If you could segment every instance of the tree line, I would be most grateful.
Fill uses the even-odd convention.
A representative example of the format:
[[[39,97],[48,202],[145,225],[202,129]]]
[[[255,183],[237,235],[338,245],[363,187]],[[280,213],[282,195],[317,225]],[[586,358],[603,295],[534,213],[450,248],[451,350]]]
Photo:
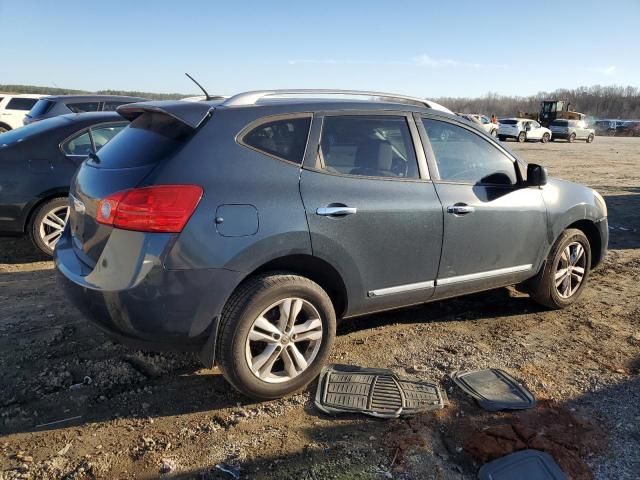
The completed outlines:
[[[0,84],[0,92],[20,94],[63,95],[84,95],[89,94],[130,96],[146,98],[152,100],[166,100],[179,99],[200,94],[165,93],[161,93],[134,91],[114,90],[107,90],[91,91],[52,87],[25,85],[6,85]]]
[[[573,89],[560,89],[550,92],[542,92],[529,96],[508,96],[491,93],[478,98],[467,98],[445,97],[433,100],[456,112],[465,113],[480,113],[488,115],[494,114],[499,117],[514,116],[521,112],[539,112],[541,100],[565,100],[571,103],[570,110],[583,113],[590,117],[599,118],[622,119],[640,119],[640,88],[631,86],[604,86],[596,85],[589,87],[581,87]]]

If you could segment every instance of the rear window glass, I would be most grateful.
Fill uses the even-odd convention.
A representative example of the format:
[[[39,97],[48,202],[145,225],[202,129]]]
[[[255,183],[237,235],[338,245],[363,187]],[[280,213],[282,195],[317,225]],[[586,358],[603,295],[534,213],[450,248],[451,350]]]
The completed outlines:
[[[280,119],[261,124],[244,135],[242,142],[247,145],[268,154],[296,163],[301,164],[304,156],[311,119],[310,117],[294,118]]]
[[[98,111],[99,107],[99,102],[81,102],[77,103],[70,103],[66,105],[72,112],[77,113],[89,112]]]
[[[516,120],[503,119],[499,120],[500,125],[501,124],[510,125],[515,125],[519,122]]]
[[[17,97],[10,100],[5,108],[7,109],[28,111],[32,109],[32,108],[38,100],[31,98],[21,98]]]
[[[29,116],[33,118],[43,115],[49,112],[56,102],[49,100],[42,99],[37,101],[29,113]]]
[[[566,120],[556,120],[551,123],[551,126],[567,126],[569,122]]]
[[[23,141],[31,137],[69,123],[69,120],[63,117],[54,117],[38,122],[34,123],[0,134],[0,148],[9,145]]]
[[[177,149],[182,146],[193,130],[181,123],[166,115],[157,113],[143,113],[132,122],[102,148],[98,154],[100,161],[96,166],[103,168],[130,168],[155,163],[174,154]]]

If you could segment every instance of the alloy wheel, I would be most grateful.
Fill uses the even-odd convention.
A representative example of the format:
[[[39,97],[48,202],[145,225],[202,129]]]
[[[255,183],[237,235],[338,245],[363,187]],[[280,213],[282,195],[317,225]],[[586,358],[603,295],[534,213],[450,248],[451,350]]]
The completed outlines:
[[[63,232],[68,216],[69,210],[69,206],[59,206],[47,212],[39,226],[39,232],[40,238],[45,245],[52,250],[53,250]]]
[[[304,372],[312,363],[316,357],[322,343],[323,335],[323,328],[320,316],[316,308],[309,301],[296,297],[291,297],[277,301],[265,309],[255,320],[250,328],[245,347],[245,353],[247,364],[254,375],[261,380],[268,383],[280,383],[288,381]]]
[[[561,255],[556,266],[555,279],[555,287],[559,296],[566,299],[575,294],[582,284],[585,274],[587,257],[583,245],[578,242],[573,242],[566,246]]]

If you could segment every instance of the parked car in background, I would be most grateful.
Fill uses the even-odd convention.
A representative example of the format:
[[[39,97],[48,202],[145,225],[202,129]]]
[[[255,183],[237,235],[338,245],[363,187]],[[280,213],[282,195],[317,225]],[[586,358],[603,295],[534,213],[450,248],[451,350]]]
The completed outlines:
[[[552,132],[547,128],[541,126],[537,121],[524,118],[506,118],[499,120],[498,138],[503,142],[510,138],[514,139],[521,143],[527,141],[539,141],[546,144],[552,137]]]
[[[495,137],[498,133],[499,125],[491,122],[488,116],[476,114],[462,114],[458,114],[468,120],[479,125],[480,127],[490,135]]]
[[[245,394],[259,398],[276,398],[302,388],[317,376],[331,351],[337,320],[524,282],[535,300],[551,308],[569,307],[582,293],[591,269],[601,262],[608,242],[607,213],[603,198],[589,187],[547,178],[543,167],[525,162],[467,122],[424,99],[368,93],[312,91],[303,96],[299,90],[249,92],[216,102],[151,102],[127,105],[117,109],[131,124],[80,167],[70,191],[70,218],[54,254],[60,281],[70,299],[97,325],[120,341],[153,349],[195,350],[206,365],[217,364],[230,383]]]
[[[35,246],[50,256],[67,220],[69,183],[77,168],[88,155],[98,152],[113,136],[126,126],[127,122],[114,111],[80,114],[70,114],[52,118],[0,134],[0,235],[29,235]]]
[[[550,129],[552,133],[552,141],[559,139],[564,139],[571,143],[577,140],[584,140],[588,143],[594,142],[595,134],[595,130],[587,127],[585,120],[575,120],[557,119],[550,123]]]
[[[48,118],[71,113],[79,113],[101,111],[115,111],[118,106],[130,103],[148,101],[144,98],[112,95],[62,95],[58,96],[49,96],[41,98],[26,115],[23,122],[25,125]]]
[[[624,121],[616,130],[616,136],[628,136],[635,137],[640,136],[640,121]]]
[[[618,128],[622,127],[623,121],[619,120],[597,120],[595,123],[595,134],[603,136],[616,136]]]
[[[22,126],[24,117],[33,107],[42,95],[28,94],[19,94],[13,95],[0,93],[0,134]]]

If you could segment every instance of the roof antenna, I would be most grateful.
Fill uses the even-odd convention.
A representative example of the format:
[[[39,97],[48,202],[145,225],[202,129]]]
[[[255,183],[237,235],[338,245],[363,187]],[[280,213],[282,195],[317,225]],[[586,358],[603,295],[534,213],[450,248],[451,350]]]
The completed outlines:
[[[212,99],[212,98],[201,84],[194,79],[191,75],[185,72],[185,75],[199,87],[205,95],[207,101]]]

